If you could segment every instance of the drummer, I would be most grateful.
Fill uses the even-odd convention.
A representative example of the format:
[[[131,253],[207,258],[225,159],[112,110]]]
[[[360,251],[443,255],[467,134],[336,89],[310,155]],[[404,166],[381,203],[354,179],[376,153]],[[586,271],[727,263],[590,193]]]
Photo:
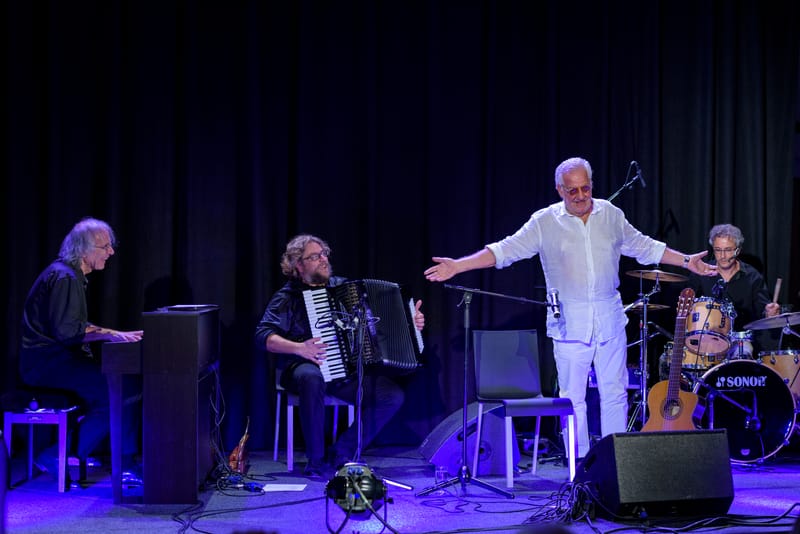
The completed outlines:
[[[757,269],[739,258],[744,237],[740,229],[732,224],[720,224],[710,228],[709,239],[714,258],[709,262],[717,265],[717,276],[705,277],[690,274],[688,286],[694,289],[697,297],[708,297],[720,302],[721,309],[732,317],[732,329],[730,335],[732,339],[746,339],[752,335],[744,330],[743,326],[755,320],[776,315],[780,312],[780,305],[770,301],[765,279]],[[752,357],[760,351],[774,349],[777,342],[767,333],[763,335],[752,336],[752,347],[740,347],[740,343],[732,342],[729,357],[735,358],[741,356]]]

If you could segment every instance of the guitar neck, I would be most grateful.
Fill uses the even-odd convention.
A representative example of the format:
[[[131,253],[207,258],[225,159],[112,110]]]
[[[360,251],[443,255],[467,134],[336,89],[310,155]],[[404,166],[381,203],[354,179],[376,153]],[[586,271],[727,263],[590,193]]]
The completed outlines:
[[[679,396],[680,385],[681,369],[683,361],[683,349],[685,342],[685,332],[686,316],[676,318],[676,325],[673,340],[673,344],[670,363],[670,369],[668,381],[668,391],[667,395],[668,399],[675,399]]]

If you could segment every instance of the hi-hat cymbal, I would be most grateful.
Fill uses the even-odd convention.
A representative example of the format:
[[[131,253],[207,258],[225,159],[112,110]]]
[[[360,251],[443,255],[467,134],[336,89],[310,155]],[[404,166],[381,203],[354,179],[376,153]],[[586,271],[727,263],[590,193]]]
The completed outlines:
[[[638,278],[650,280],[657,280],[663,282],[681,282],[689,280],[686,276],[663,271],[656,269],[651,270],[639,270],[627,271],[626,275]]]
[[[624,305],[624,310],[627,312],[643,313],[643,306],[641,302],[637,302],[630,305]],[[648,303],[647,308],[647,312],[656,311],[662,311],[670,308],[668,305]]]
[[[800,324],[800,312],[793,312],[791,313],[785,313],[770,317],[757,320],[750,323],[744,326],[744,330],[756,330],[776,328],[781,328],[785,326]]]

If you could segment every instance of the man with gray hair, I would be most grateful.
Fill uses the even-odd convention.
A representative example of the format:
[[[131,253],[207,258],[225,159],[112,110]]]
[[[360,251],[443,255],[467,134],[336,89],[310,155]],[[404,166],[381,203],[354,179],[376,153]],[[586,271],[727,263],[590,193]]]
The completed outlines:
[[[632,257],[644,265],[660,263],[683,267],[700,275],[713,275],[716,269],[702,261],[705,251],[690,255],[668,248],[666,244],[644,235],[630,224],[621,210],[608,201],[592,198],[592,168],[587,160],[575,156],[562,162],[555,170],[555,188],[562,201],[535,212],[517,232],[470,255],[459,258],[433,257],[435,264],[423,272],[429,281],[440,282],[466,271],[490,267],[503,268],[539,253],[548,290],[558,288],[560,305],[557,314],[553,305],[547,315],[547,334],[553,341],[560,396],[571,398],[578,421],[578,457],[584,457],[590,448],[585,397],[588,375],[592,364],[595,369],[600,400],[601,435],[627,431],[627,341],[625,329],[627,321],[618,287],[620,282],[618,272],[621,255]]]
[[[86,458],[108,434],[110,429],[108,387],[98,359],[94,358],[88,343],[96,341],[115,341],[132,342],[142,339],[143,331],[120,331],[89,323],[86,294],[89,273],[104,269],[108,260],[115,254],[115,238],[113,230],[106,222],[92,218],[85,218],[76,224],[62,242],[58,258],[41,273],[31,288],[24,304],[19,367],[23,381],[30,386],[54,388],[72,392],[80,398],[86,411],[79,428],[77,454],[79,458]],[[134,457],[138,449],[138,432],[133,428],[124,433],[124,468],[128,473],[125,477],[128,483],[138,483],[140,477],[132,471],[137,469]],[[35,464],[52,475],[57,475],[57,448],[55,444],[38,455]],[[126,421],[133,425],[139,419],[126,417]]]
[[[717,301],[721,308],[732,320],[731,338],[742,337],[742,344],[734,343],[731,347],[731,356],[737,357],[736,351],[744,351],[739,356],[753,357],[760,350],[766,350],[772,341],[769,332],[765,331],[753,339],[746,339],[745,325],[762,318],[778,315],[780,311],[780,304],[771,302],[764,277],[755,267],[741,260],[740,256],[745,239],[740,229],[732,224],[717,224],[710,229],[708,242],[712,249],[717,272],[717,276],[709,277],[690,276],[689,284],[695,291],[697,297],[706,297]],[[752,346],[746,346],[752,340]]]

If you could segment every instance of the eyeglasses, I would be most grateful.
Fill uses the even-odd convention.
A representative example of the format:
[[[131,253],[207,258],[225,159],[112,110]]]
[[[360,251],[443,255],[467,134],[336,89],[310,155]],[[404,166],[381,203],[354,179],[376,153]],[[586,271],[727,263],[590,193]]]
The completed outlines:
[[[105,250],[107,252],[108,252],[115,247],[114,246],[112,243],[107,243],[107,244],[100,246],[96,245],[93,247]]]
[[[738,247],[736,248],[713,248],[713,252],[716,254],[731,254],[735,253],[738,249]]]
[[[329,250],[323,250],[318,253],[313,253],[308,256],[303,258],[301,256],[300,261],[310,261],[314,262],[319,260],[322,257],[329,258],[331,251]]]
[[[567,189],[564,185],[560,185],[563,192],[571,197],[573,197],[577,195],[579,191],[587,195],[592,189],[592,185],[586,185],[579,187],[575,187]]]

